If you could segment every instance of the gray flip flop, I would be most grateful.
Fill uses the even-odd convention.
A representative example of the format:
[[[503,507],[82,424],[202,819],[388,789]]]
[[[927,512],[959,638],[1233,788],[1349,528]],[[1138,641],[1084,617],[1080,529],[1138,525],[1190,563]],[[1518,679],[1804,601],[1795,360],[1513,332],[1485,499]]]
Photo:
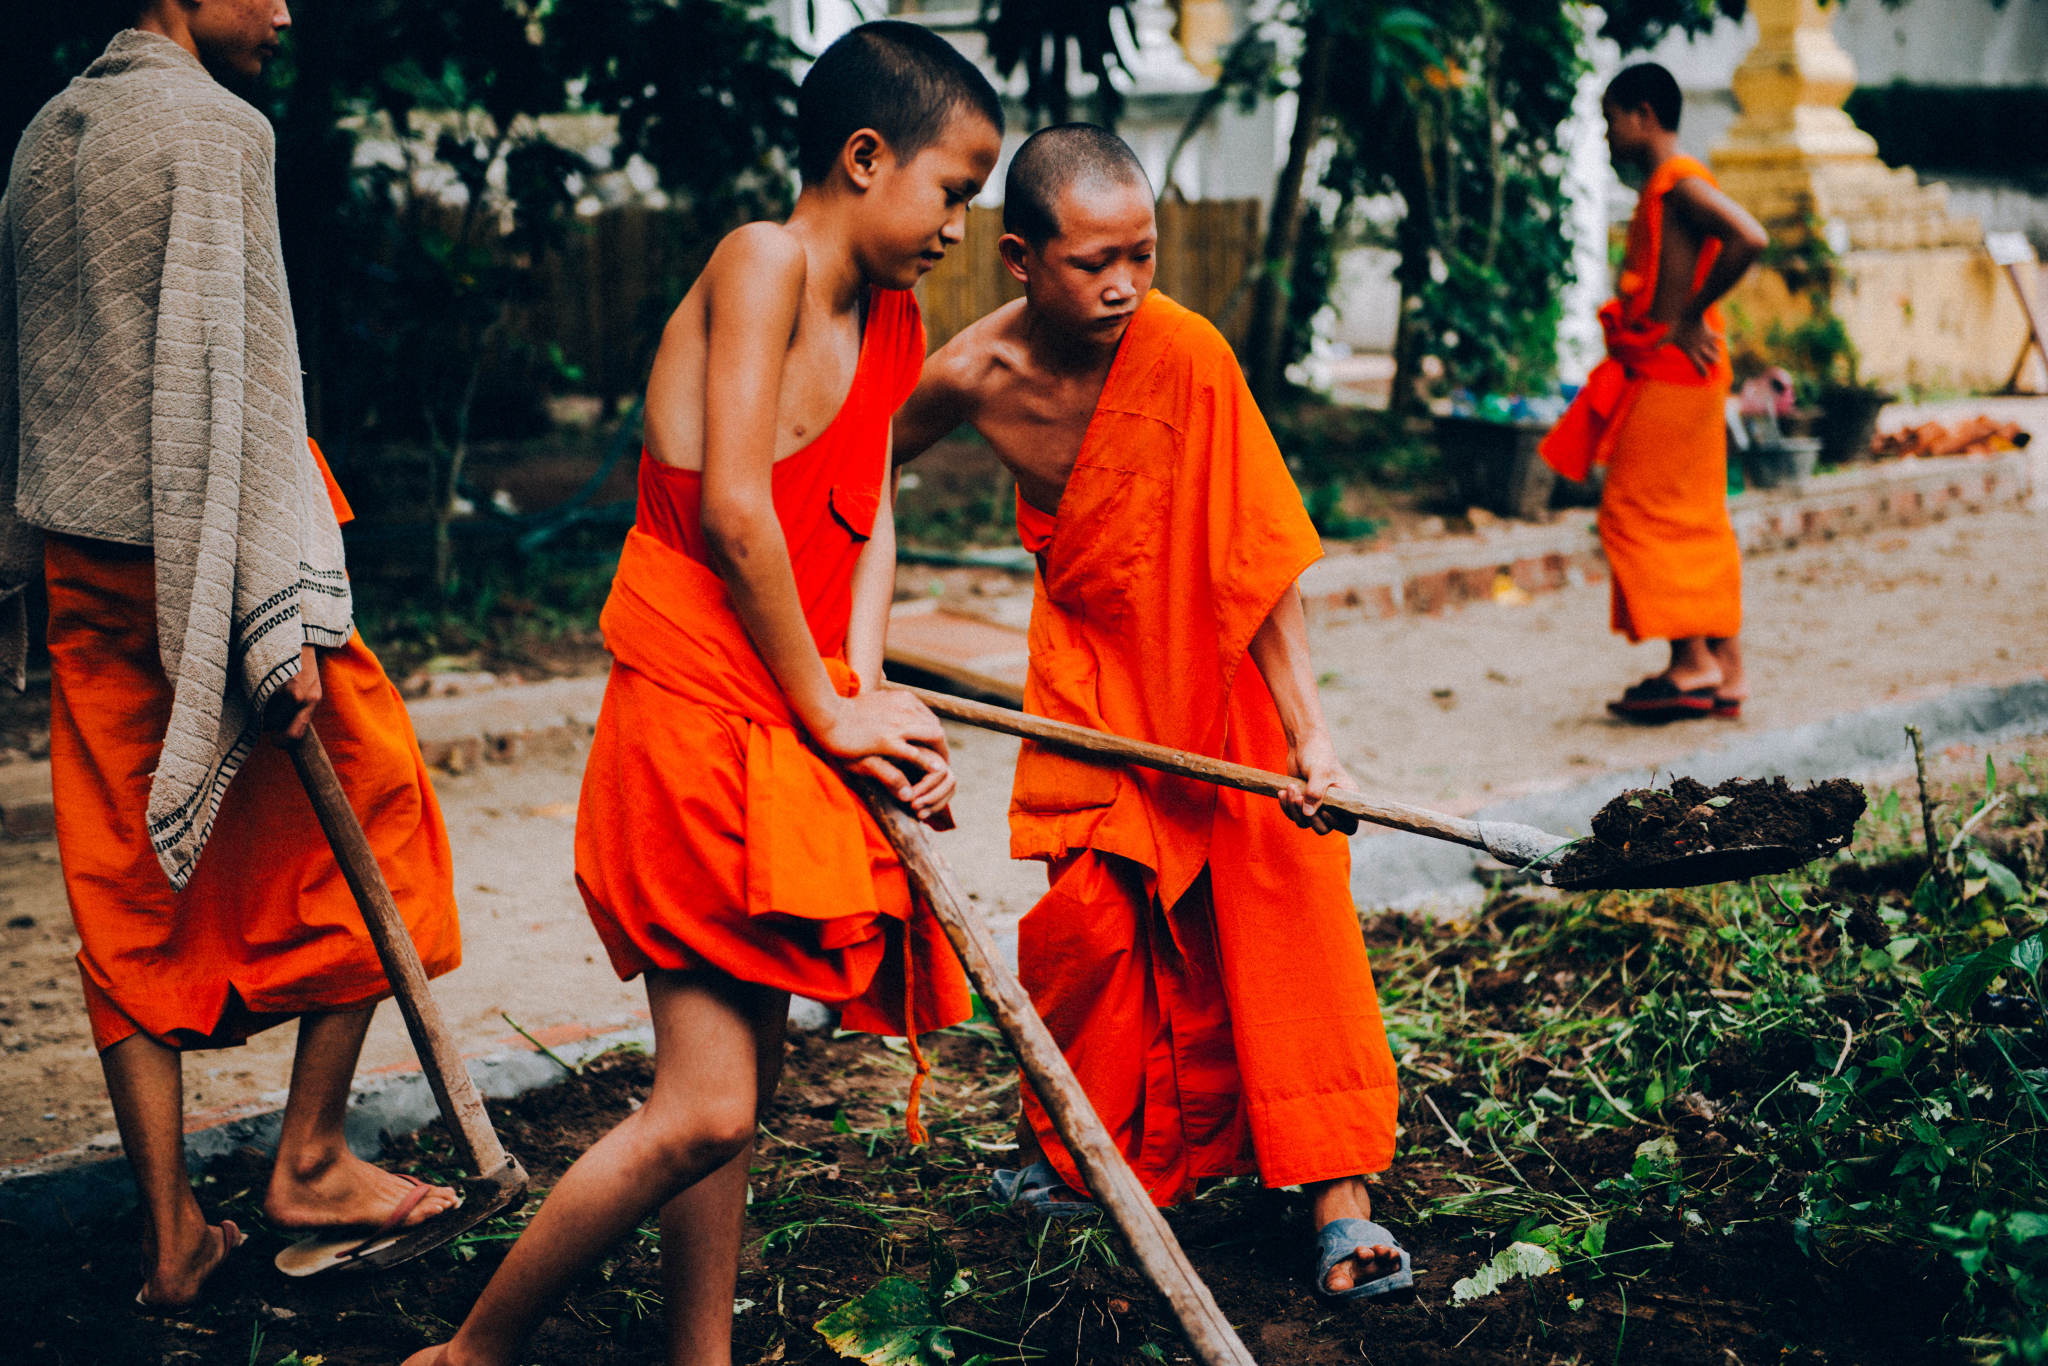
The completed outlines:
[[[1315,1293],[1328,1300],[1346,1300],[1370,1298],[1395,1290],[1408,1288],[1413,1284],[1410,1255],[1387,1229],[1369,1220],[1353,1218],[1332,1220],[1318,1232],[1318,1264],[1315,1282]],[[1398,1271],[1343,1291],[1327,1290],[1328,1274],[1343,1260],[1354,1255],[1357,1249],[1375,1245],[1392,1246],[1399,1254],[1400,1266]]]
[[[990,1195],[1001,1204],[1020,1206],[1025,1212],[1038,1217],[1057,1219],[1072,1218],[1100,1212],[1095,1202],[1083,1199],[1056,1199],[1053,1193],[1065,1188],[1063,1180],[1047,1161],[1041,1160],[1021,1170],[998,1170],[992,1173],[989,1185]]]

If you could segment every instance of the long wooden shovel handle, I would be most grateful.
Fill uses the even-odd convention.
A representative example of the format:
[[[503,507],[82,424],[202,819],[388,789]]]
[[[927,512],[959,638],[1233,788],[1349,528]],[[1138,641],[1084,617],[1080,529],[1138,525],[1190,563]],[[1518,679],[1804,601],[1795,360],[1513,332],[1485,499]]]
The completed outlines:
[[[434,1095],[472,1173],[479,1178],[495,1175],[509,1161],[431,991],[417,949],[389,890],[368,839],[348,800],[328,755],[317,734],[310,729],[303,740],[286,747],[367,926]]]
[[[1296,786],[1294,780],[1272,772],[905,685],[886,684],[917,696],[936,714],[965,723],[1121,763],[1132,764],[1196,780],[1273,797]],[[1332,789],[1323,805],[1378,825],[1482,849],[1489,847],[1476,822],[1344,789]]]
[[[912,884],[930,904],[1078,1166],[1091,1193],[1132,1246],[1145,1277],[1168,1299],[1189,1341],[1205,1366],[1252,1366],[1253,1359],[1186,1258],[1175,1237],[1105,1129],[1066,1060],[978,913],[970,908],[924,826],[892,796],[863,778],[855,782],[901,859]]]

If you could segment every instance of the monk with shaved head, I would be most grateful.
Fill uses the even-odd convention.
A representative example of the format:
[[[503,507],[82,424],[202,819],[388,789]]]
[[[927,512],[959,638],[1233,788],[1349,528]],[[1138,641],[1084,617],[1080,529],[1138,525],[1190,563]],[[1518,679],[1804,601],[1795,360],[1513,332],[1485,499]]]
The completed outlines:
[[[1157,237],[1151,186],[1131,150],[1106,129],[1071,123],[1037,132],[1017,153],[1008,172],[1001,256],[1026,293],[965,330],[932,357],[894,427],[897,457],[908,460],[965,422],[980,432],[1016,477],[1018,532],[1037,558],[1026,711],[1292,775],[1297,784],[1280,802],[1153,772],[1099,766],[1025,744],[1011,805],[1012,856],[1047,862],[1052,887],[1020,925],[1019,973],[1105,1124],[1160,1206],[1186,1199],[1203,1179],[1258,1173],[1268,1187],[1303,1186],[1318,1230],[1315,1288],[1326,1297],[1362,1298],[1410,1284],[1408,1253],[1371,1216],[1366,1176],[1393,1157],[1397,1082],[1349,889],[1348,818],[1321,805],[1331,787],[1350,787],[1320,708],[1296,580],[1322,548],[1226,340],[1208,322],[1151,288]],[[1020,1169],[996,1175],[997,1197],[1052,1217],[1091,1209],[1075,1164],[1027,1084],[1019,1133]]]

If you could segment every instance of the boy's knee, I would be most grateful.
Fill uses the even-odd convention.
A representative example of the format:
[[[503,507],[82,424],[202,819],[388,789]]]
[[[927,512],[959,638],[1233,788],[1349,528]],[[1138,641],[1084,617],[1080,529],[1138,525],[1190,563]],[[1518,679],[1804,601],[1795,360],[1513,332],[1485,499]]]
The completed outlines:
[[[714,1105],[707,1107],[699,1106],[666,1121],[649,1115],[653,1130],[647,1137],[656,1160],[680,1178],[702,1174],[720,1167],[745,1150],[755,1133],[755,1117],[752,1105]]]

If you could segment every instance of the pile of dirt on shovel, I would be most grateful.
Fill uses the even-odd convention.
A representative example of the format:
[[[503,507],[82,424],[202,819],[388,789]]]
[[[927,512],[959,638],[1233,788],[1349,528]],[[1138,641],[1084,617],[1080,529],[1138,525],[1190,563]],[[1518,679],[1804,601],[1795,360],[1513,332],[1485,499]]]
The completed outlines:
[[[1680,777],[1667,789],[1635,789],[1623,793],[1598,811],[1591,821],[1592,837],[1575,845],[1558,863],[1559,881],[1577,881],[1608,876],[1622,870],[1707,850],[1766,845],[1813,850],[1816,856],[1840,845],[1850,837],[1868,802],[1862,785],[1847,779],[1830,779],[1797,791],[1782,777],[1763,780],[1731,779],[1711,789],[1694,779]]]

